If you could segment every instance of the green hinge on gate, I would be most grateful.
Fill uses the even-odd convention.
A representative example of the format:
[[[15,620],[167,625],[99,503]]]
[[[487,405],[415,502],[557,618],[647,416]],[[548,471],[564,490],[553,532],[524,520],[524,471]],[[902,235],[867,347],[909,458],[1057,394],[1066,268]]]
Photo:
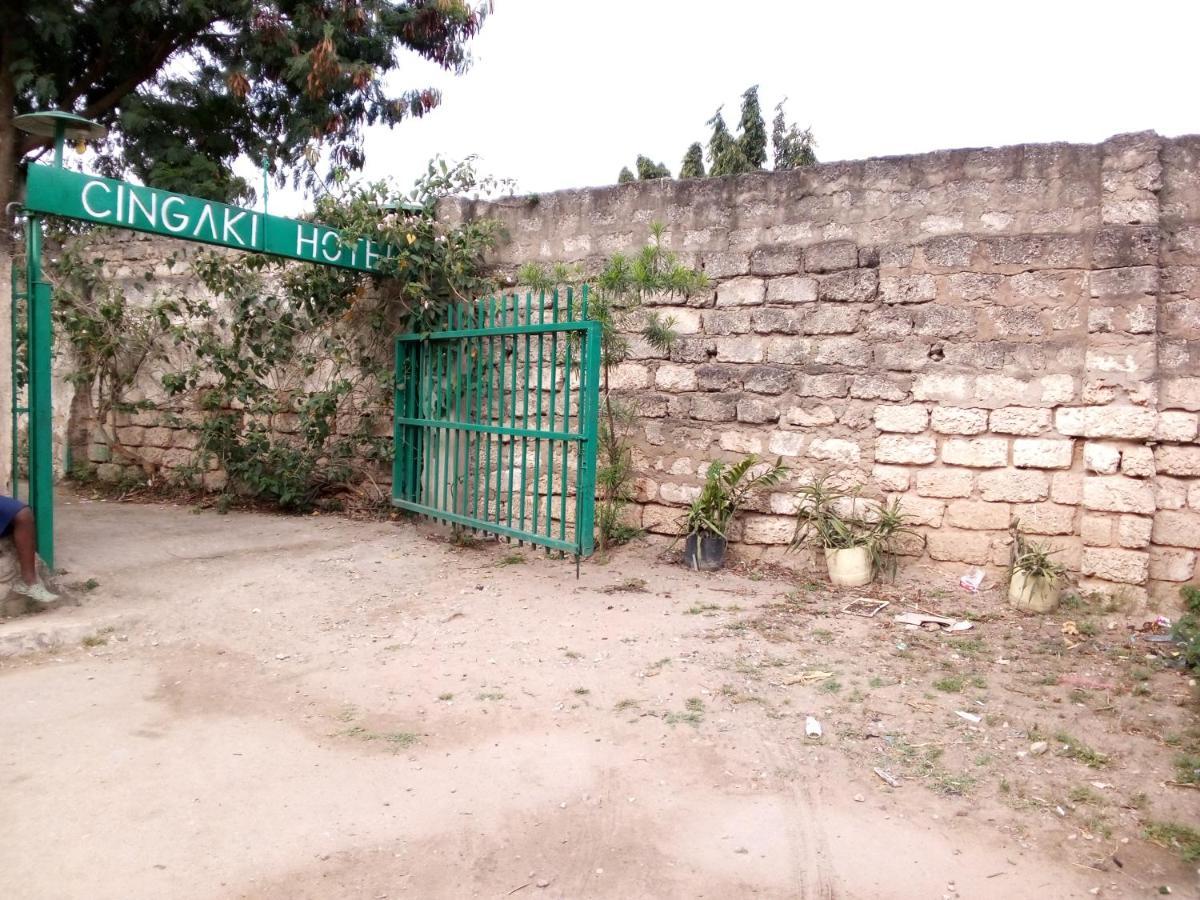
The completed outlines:
[[[537,295],[488,297],[448,308],[433,330],[402,335],[396,338],[393,505],[437,520],[582,557],[593,553],[600,370],[600,324],[587,318],[588,287],[583,285],[577,298],[573,289]]]

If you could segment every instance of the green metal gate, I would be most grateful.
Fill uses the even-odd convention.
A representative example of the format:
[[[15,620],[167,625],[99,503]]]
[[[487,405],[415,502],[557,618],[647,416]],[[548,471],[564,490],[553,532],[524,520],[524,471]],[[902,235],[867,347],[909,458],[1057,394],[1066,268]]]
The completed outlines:
[[[587,318],[587,286],[576,297],[573,292],[492,297],[448,308],[434,331],[398,336],[396,344],[395,443],[392,501],[395,506],[442,521],[557,550],[580,557],[592,554],[600,367],[600,324]]]

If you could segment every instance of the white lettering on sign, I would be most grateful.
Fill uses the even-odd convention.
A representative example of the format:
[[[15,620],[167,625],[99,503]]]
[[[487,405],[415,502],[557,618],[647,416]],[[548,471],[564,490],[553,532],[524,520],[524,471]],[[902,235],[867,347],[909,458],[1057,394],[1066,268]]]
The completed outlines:
[[[323,258],[330,263],[337,262],[341,256],[341,248],[338,242],[338,236],[336,232],[326,230],[321,239],[321,253]],[[329,248],[331,240],[336,252],[331,253]]]
[[[246,246],[246,243],[236,229],[236,224],[249,213],[245,210],[235,211],[233,208],[225,207],[223,220],[222,239],[226,244],[230,244],[235,241],[242,246]]]
[[[197,220],[192,233],[192,237],[200,237],[201,230],[207,220],[211,240],[216,243],[218,240],[216,224],[211,205],[206,203],[202,207],[202,212]]]
[[[365,255],[364,260],[366,267],[373,270],[378,267],[379,254],[375,250],[375,244],[368,239],[365,243]]]
[[[295,252],[298,257],[303,258],[311,258],[316,257],[318,237],[315,228],[312,228],[312,235],[308,239],[304,235],[305,224],[297,223],[296,234],[297,232],[296,248]],[[309,246],[308,253],[303,252],[305,245]]]
[[[161,221],[164,228],[173,233],[179,233],[186,229],[190,223],[185,213],[171,213],[171,208],[176,205],[183,205],[185,201],[180,196],[169,196],[163,202],[161,208]]]
[[[110,209],[101,211],[93,207],[89,195],[92,190],[98,188],[102,190],[107,194],[111,194],[112,191],[110,186],[100,181],[89,181],[82,190],[81,199],[84,210],[91,216],[97,219],[103,219],[112,215],[113,211]]]
[[[135,210],[139,210],[151,228],[157,227],[158,204],[157,193],[151,192],[149,196],[149,207],[146,206],[136,191],[130,189],[128,208],[124,223],[133,227],[137,226]]]

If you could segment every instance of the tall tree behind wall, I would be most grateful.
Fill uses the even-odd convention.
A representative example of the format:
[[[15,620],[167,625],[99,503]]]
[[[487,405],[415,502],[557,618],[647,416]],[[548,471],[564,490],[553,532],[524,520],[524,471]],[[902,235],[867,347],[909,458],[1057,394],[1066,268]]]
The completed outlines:
[[[107,125],[111,135],[98,149],[97,169],[111,176],[132,175],[156,186],[225,201],[251,200],[254,189],[232,171],[236,159],[266,157],[276,177],[290,172],[294,183],[312,187],[327,174],[316,167],[323,155],[335,170],[357,170],[364,162],[363,127],[423,115],[441,103],[437,90],[389,85],[385,76],[415,54],[457,74],[468,66],[467,42],[478,32],[492,3],[473,5],[463,0],[214,0],[3,0],[0,4],[0,252],[0,345],[6,354],[12,302],[9,277],[13,235],[9,204],[23,198],[23,166],[51,151],[51,141],[18,132],[12,121],[21,113],[50,108],[66,109]],[[0,459],[8,460],[11,387],[8,365],[0,367]],[[7,482],[8,465],[0,465],[0,488]]]

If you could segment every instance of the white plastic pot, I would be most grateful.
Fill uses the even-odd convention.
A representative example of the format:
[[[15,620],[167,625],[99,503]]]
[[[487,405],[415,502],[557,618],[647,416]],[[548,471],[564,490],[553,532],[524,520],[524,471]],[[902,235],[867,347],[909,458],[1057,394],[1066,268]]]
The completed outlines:
[[[859,587],[871,583],[873,575],[869,550],[865,547],[855,547],[847,549],[824,549],[831,582],[834,586],[849,587]]]
[[[1039,576],[1032,576],[1020,571],[1014,571],[1009,582],[1008,598],[1011,605],[1019,610],[1035,613],[1048,613],[1057,608],[1060,593],[1056,579]]]

